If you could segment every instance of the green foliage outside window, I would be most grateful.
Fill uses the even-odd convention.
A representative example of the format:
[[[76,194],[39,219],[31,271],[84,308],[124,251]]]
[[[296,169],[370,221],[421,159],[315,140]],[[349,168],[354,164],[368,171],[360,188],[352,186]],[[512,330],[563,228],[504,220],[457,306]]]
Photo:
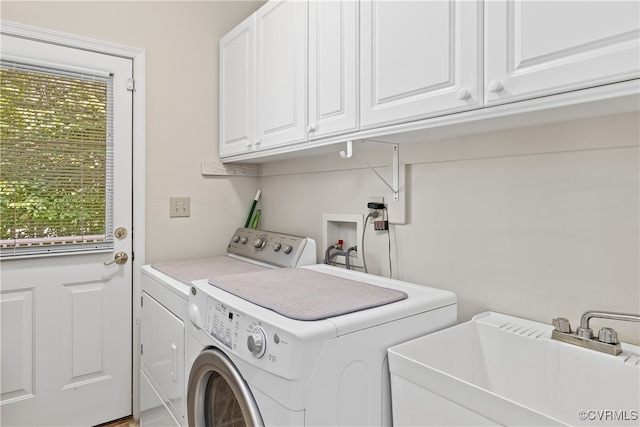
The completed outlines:
[[[20,239],[48,239],[55,243],[76,241],[67,237],[92,235],[98,239],[105,234],[106,176],[107,172],[107,84],[104,82],[38,72],[0,68],[0,239],[5,247],[20,244]]]

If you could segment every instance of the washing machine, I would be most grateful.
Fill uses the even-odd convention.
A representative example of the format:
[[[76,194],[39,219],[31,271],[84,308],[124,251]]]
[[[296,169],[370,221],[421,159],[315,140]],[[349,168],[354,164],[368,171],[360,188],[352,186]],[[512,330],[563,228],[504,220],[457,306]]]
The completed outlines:
[[[204,278],[209,279],[231,274],[241,274],[316,263],[316,248],[313,239],[281,233],[244,228],[240,228],[234,232],[227,246],[227,254],[223,256],[173,262],[165,262],[144,266],[142,270],[140,380],[141,426],[187,426],[186,400],[188,368],[196,355],[190,357],[187,351],[185,324],[187,317],[188,296],[191,290],[191,281]]]
[[[379,426],[392,424],[390,380],[386,348],[456,324],[457,315],[456,295],[451,292],[325,265],[316,265],[227,276],[194,281],[189,296],[187,338],[191,354],[197,354],[190,368],[187,399],[189,426],[241,425],[266,426]]]

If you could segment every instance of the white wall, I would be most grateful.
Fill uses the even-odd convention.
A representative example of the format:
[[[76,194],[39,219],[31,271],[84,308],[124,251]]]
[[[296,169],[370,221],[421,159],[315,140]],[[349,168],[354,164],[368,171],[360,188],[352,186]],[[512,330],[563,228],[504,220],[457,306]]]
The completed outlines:
[[[568,317],[575,328],[584,310],[595,309],[640,313],[639,191],[639,119],[637,113],[619,115],[417,144],[400,146],[400,161],[410,164],[407,179],[409,224],[391,226],[393,277],[454,291],[459,297],[459,321],[463,321],[480,312],[491,310],[549,323],[553,317]],[[264,228],[285,229],[322,241],[322,213],[367,213],[367,199],[385,192],[384,184],[370,171],[365,169],[324,172],[299,172],[330,169],[342,162],[336,154],[318,159],[264,164],[262,177]],[[366,233],[367,264],[371,273],[388,275],[387,234],[369,228]],[[626,341],[639,342],[639,327],[611,323]],[[319,242],[318,258],[324,249]]]
[[[137,2],[115,1],[108,2],[86,1],[57,2],[11,1],[0,2],[0,17],[5,20],[145,49],[146,61],[146,262],[151,263],[166,260],[195,258],[225,253],[227,241],[235,228],[243,225],[257,186],[256,178],[204,178],[200,172],[200,161],[217,158],[218,124],[218,39],[258,8],[264,2],[240,1],[145,1]],[[169,200],[170,196],[187,196],[191,198],[191,218],[169,218]]]

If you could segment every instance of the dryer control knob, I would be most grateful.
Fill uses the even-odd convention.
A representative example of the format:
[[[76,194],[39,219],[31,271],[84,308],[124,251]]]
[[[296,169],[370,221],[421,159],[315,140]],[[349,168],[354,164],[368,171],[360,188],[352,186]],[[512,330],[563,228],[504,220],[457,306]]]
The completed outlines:
[[[255,249],[257,250],[261,250],[265,247],[267,240],[266,236],[259,236],[259,237],[255,239],[254,244]]]
[[[291,253],[292,249],[293,249],[291,245],[286,245],[283,247],[283,251],[286,255],[287,254]]]
[[[254,329],[254,332],[249,335],[247,341],[247,347],[258,359],[264,356],[266,349],[266,339],[264,331],[262,328],[258,327]]]

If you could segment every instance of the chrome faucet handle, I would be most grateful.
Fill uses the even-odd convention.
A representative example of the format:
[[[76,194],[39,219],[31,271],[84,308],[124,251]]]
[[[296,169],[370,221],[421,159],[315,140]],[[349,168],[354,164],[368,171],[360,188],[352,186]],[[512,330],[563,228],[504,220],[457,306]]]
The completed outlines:
[[[571,333],[571,328],[569,320],[566,318],[552,318],[552,323],[556,331],[564,333]]]
[[[587,339],[592,339],[593,337],[593,329],[589,328],[578,327],[576,331],[577,336]]]
[[[604,327],[599,330],[598,337],[599,341],[604,343],[611,344],[617,344],[618,342],[617,332],[612,328],[608,327]]]

